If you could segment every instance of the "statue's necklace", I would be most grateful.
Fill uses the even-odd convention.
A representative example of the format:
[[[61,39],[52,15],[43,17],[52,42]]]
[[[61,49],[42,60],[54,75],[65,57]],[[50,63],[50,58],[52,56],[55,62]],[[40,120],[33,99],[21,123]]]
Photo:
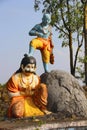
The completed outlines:
[[[32,75],[28,76],[28,77],[22,74],[21,75],[21,84],[23,88],[28,88],[33,81],[33,76]]]

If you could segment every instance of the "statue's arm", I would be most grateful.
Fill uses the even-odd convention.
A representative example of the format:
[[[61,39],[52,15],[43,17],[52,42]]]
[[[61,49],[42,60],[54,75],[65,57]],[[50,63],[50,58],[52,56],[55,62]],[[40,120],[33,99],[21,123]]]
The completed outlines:
[[[36,36],[36,26],[34,27],[29,31],[29,35],[32,36]]]
[[[38,24],[32,28],[29,32],[30,37],[31,36],[34,36],[43,37],[43,33],[40,27],[40,24]]]
[[[8,95],[11,97],[20,96],[20,91],[18,90],[18,86],[16,82],[18,81],[15,81],[15,77],[14,79],[15,75],[13,75],[9,80],[6,85],[8,91]]]

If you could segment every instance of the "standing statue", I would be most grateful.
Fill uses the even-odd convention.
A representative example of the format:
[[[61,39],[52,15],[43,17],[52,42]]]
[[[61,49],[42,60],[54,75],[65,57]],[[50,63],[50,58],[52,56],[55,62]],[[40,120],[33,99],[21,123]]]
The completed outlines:
[[[54,63],[53,48],[54,47],[52,41],[52,35],[50,21],[51,23],[51,18],[50,14],[47,14],[47,13],[43,15],[42,21],[41,23],[36,25],[30,30],[29,35],[33,36],[37,36],[37,38],[35,38],[32,40],[31,41],[29,45],[29,56],[32,56],[35,50],[35,49],[39,49],[41,52],[42,58],[44,69],[45,72],[49,72],[48,64],[50,63],[52,64]]]
[[[7,87],[8,93],[11,99],[11,103],[9,107],[8,113],[8,117],[13,117],[18,118],[31,116],[35,116],[47,114],[48,114],[52,113],[50,112],[46,109],[47,104],[47,100],[48,94],[46,84],[40,82],[40,77],[35,73],[36,69],[36,59],[34,57],[30,56],[30,57],[26,54],[25,54],[21,62],[20,67],[11,77],[8,81],[6,85]]]

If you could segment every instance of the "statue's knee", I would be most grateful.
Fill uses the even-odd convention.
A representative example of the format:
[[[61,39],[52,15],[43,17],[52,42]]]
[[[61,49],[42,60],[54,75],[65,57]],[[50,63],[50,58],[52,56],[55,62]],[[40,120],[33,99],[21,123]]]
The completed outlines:
[[[33,40],[30,42],[30,46],[33,46],[31,47],[36,48],[36,46],[37,44],[35,40]]]
[[[29,44],[29,46],[32,46],[32,41],[30,41]]]
[[[12,116],[15,117],[23,117],[24,111],[24,106],[22,102],[17,102],[19,103],[15,103],[12,108]]]

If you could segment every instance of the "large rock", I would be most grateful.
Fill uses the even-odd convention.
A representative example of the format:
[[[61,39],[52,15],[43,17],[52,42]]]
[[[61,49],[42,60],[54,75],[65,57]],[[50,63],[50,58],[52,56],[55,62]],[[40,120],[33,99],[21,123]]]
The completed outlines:
[[[67,117],[67,116],[69,117],[73,115],[75,115],[77,117],[87,117],[87,100],[85,95],[84,90],[79,84],[79,83],[75,77],[74,77],[70,74],[66,72],[58,70],[52,70],[51,72],[47,73],[43,73],[41,76],[41,80],[42,82],[47,84],[48,90],[48,107],[47,105],[48,110],[49,110],[55,113],[60,113],[61,117],[63,116]]]

